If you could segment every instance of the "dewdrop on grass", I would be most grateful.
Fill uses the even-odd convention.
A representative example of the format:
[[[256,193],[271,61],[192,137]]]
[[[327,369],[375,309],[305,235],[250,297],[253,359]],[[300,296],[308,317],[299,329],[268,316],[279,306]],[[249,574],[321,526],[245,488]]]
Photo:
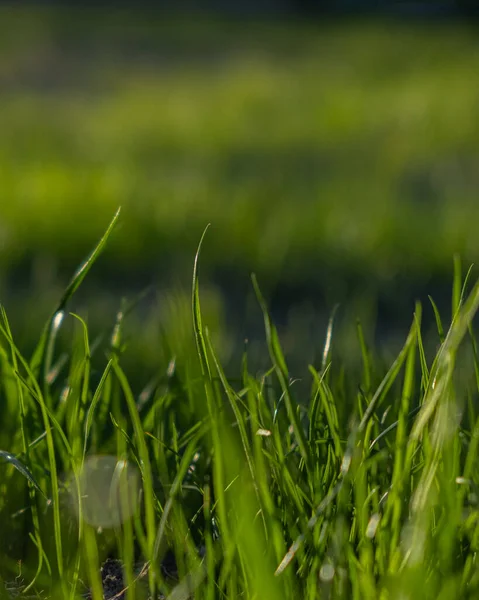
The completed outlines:
[[[138,503],[140,480],[138,469],[128,461],[108,455],[91,456],[86,459],[79,479],[79,486],[81,502],[81,516],[84,521],[97,528],[112,528],[117,527],[130,518],[135,513]],[[75,508],[78,516],[80,516],[79,500],[75,497]]]

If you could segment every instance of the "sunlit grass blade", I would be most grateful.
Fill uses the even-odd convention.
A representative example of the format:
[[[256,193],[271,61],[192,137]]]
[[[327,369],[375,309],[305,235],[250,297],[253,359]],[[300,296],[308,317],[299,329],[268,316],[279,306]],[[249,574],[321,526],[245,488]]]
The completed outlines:
[[[462,262],[459,255],[455,255],[454,258],[453,282],[452,301],[452,319],[453,321],[465,298],[470,277],[471,277],[474,264],[470,265],[463,282],[462,279]]]
[[[431,296],[428,296],[429,299],[433,309],[436,323],[436,325],[439,337],[441,343],[443,343],[445,338],[444,330],[440,313],[438,309],[436,304]]]
[[[59,329],[63,321],[65,308],[71,298],[81,284],[95,262],[103,250],[119,218],[121,208],[118,208],[106,231],[88,257],[80,266],[75,273],[59,301],[41,336],[39,343],[34,352],[30,363],[32,372],[36,374],[40,368],[41,370],[43,379],[45,379],[50,371],[53,354],[54,342]]]
[[[221,431],[224,426],[222,416],[219,410],[212,384],[211,373],[204,335],[199,292],[199,259],[202,245],[208,226],[204,230],[200,240],[194,262],[192,286],[192,309],[193,327],[196,343],[197,353],[201,368],[206,399],[206,411],[211,423],[211,435],[214,454],[213,468],[214,472],[214,487],[222,534],[226,540],[230,539],[225,497],[226,483]],[[197,405],[197,409],[203,418],[204,408]]]
[[[423,408],[418,416],[411,434],[411,439],[418,440],[427,423],[431,418],[445,388],[450,382],[454,368],[454,363],[458,348],[469,327],[471,322],[479,307],[479,282],[477,282],[463,306],[457,314],[448,332],[444,343],[441,347],[436,358],[435,368],[431,373],[430,382]]]
[[[330,359],[331,353],[332,338],[334,322],[337,310],[338,310],[339,306],[337,303],[334,307],[330,317],[328,323],[323,351],[321,365],[321,369],[324,373]]]
[[[409,334],[403,347],[391,366],[386,375],[381,382],[373,396],[359,424],[357,433],[360,434],[365,430],[367,424],[376,410],[381,404],[386,395],[395,381],[410,351],[411,346],[416,342],[417,323],[416,318],[411,327]]]
[[[192,293],[193,324],[197,350],[200,361],[203,376],[209,380],[211,380],[211,375],[205,341],[203,328],[199,294],[199,258],[204,238],[209,227],[209,224],[205,229],[201,237],[195,257],[193,270]]]
[[[2,461],[10,464],[22,474],[33,486],[45,499],[48,499],[46,495],[40,487],[32,474],[26,466],[17,458],[10,453],[2,450],[0,450],[0,461]]]
[[[101,399],[102,392],[111,370],[113,359],[110,359],[107,364],[96,389],[89,407],[86,414],[84,433],[83,460],[84,460],[86,456],[88,443],[91,429],[92,426],[96,408]]]

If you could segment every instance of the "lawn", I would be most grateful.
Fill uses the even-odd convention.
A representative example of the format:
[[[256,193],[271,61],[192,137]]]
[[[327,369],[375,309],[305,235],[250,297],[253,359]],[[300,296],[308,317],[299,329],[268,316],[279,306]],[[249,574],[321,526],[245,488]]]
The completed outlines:
[[[193,263],[189,350],[167,362],[141,390],[132,388],[124,368],[123,314],[119,314],[110,337],[98,345],[90,340],[88,326],[80,316],[68,312],[71,299],[111,235],[113,224],[92,254],[74,276],[45,326],[32,359],[25,358],[16,346],[5,310],[1,309],[0,340],[1,393],[3,424],[0,433],[2,472],[0,503],[2,598],[125,598],[333,598],[475,598],[479,590],[476,560],[479,518],[477,457],[479,368],[472,322],[479,305],[479,285],[463,280],[457,262],[452,291],[454,318],[449,329],[437,312],[437,354],[426,356],[421,333],[422,307],[418,302],[403,347],[387,369],[382,368],[358,323],[355,349],[363,367],[348,371],[335,349],[334,321],[325,332],[322,360],[309,368],[307,386],[298,386],[289,371],[276,330],[256,278],[252,282],[263,317],[269,365],[264,371],[251,372],[247,347],[235,378],[225,375],[201,308],[201,244]],[[56,341],[65,320],[75,323],[67,352],[59,352]]]
[[[473,319],[479,304],[477,273],[463,268],[477,259],[478,100],[479,41],[467,24],[375,22],[168,21],[156,13],[0,7],[0,12],[0,441],[0,598],[102,599],[126,590],[126,598],[333,599],[475,598],[479,593],[477,562],[479,513],[477,464],[479,369]],[[80,262],[102,238],[89,260]]]

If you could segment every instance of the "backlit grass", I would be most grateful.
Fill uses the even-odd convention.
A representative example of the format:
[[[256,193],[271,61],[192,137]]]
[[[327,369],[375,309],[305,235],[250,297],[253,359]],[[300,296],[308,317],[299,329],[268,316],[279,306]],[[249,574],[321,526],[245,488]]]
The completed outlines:
[[[427,355],[421,337],[422,308],[418,303],[402,348],[387,370],[382,368],[359,323],[355,347],[362,366],[348,371],[335,351],[334,319],[329,322],[321,361],[309,367],[309,381],[295,382],[284,357],[281,341],[261,293],[261,282],[253,277],[252,284],[264,321],[268,368],[252,371],[247,348],[236,373],[224,373],[201,308],[201,250],[194,261],[188,342],[137,390],[123,366],[126,308],[118,313],[115,326],[106,340],[91,339],[85,319],[68,312],[70,300],[109,239],[119,214],[60,298],[30,360],[21,354],[3,308],[0,326],[1,403],[2,407],[0,505],[0,568],[8,599],[19,592],[37,597],[76,598],[90,589],[94,600],[103,598],[100,568],[107,557],[121,559],[128,598],[157,597],[160,592],[171,598],[428,598],[475,598],[479,584],[476,560],[479,521],[477,456],[479,375],[473,319],[479,304],[479,284],[471,286],[456,261],[452,299],[452,322],[449,327],[437,312],[437,354]],[[70,319],[75,331],[65,352],[60,352],[57,335]],[[162,566],[166,556],[175,556],[177,572],[171,577]],[[165,348],[176,346],[166,335]]]

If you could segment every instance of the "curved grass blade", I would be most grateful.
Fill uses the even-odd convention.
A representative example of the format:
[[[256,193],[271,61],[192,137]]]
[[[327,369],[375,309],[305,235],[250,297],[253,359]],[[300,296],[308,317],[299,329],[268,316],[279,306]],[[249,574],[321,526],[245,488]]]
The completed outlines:
[[[337,412],[333,402],[329,397],[326,389],[324,379],[327,369],[323,370],[321,377],[311,365],[309,369],[316,387],[316,392],[313,399],[310,414],[310,422],[309,439],[311,444],[313,442],[317,415],[319,408],[319,399],[321,401],[328,425],[331,437],[335,447],[336,453],[339,457],[342,453],[341,439],[339,433],[339,425]]]
[[[110,339],[110,345],[112,350],[118,353],[121,349],[121,345],[123,326],[125,318],[130,314],[143,299],[151,293],[154,288],[151,284],[150,286],[148,286],[133,298],[132,300],[128,301],[124,298],[122,299],[120,308],[117,313],[114,327]]]
[[[58,331],[63,321],[65,307],[80,285],[103,250],[118,220],[121,209],[119,207],[106,231],[88,257],[80,266],[75,273],[63,294],[56,308],[46,325],[30,362],[32,372],[36,374],[40,371],[45,382],[51,367],[54,343]]]
[[[369,450],[371,450],[379,441],[385,437],[392,431],[397,428],[399,424],[399,419],[394,422],[385,429],[370,443]],[[420,410],[421,406],[417,406],[408,413],[405,420],[411,420]]]
[[[195,338],[203,376],[208,378],[211,382],[211,371],[209,365],[206,346],[204,338],[199,295],[199,283],[198,274],[200,253],[203,241],[210,224],[208,224],[202,234],[195,257],[194,263],[192,289],[192,301],[193,319]]]
[[[452,295],[452,319],[453,321],[462,305],[463,305],[467,289],[467,285],[471,275],[474,264],[470,264],[464,280],[461,284],[461,279],[462,269],[460,255],[455,255],[454,258],[453,294]]]
[[[86,456],[87,450],[88,441],[93,420],[94,412],[97,405],[100,400],[102,391],[111,369],[113,359],[110,359],[106,366],[99,383],[96,389],[86,416],[85,423],[84,443],[83,454],[83,462]]]
[[[32,485],[46,500],[48,498],[41,488],[28,468],[17,458],[13,455],[6,451],[0,450],[0,460],[12,464]]]
[[[224,450],[222,427],[222,416],[214,392],[203,328],[199,292],[199,284],[198,273],[200,252],[205,235],[210,225],[208,224],[201,237],[195,258],[194,264],[192,286],[192,307],[193,325],[197,351],[203,378],[207,407],[207,412],[211,425],[211,435],[215,459],[213,463],[214,477],[214,485],[220,523],[224,539],[230,540],[228,519],[225,500],[227,462],[223,454]],[[228,554],[234,548],[229,545]]]
[[[478,280],[466,301],[456,314],[442,346],[431,369],[430,380],[424,403],[411,432],[410,441],[417,441],[421,435],[426,425],[431,418],[442,396],[444,389],[449,383],[452,377],[457,351],[479,307],[479,280]]]
[[[333,308],[331,315],[329,319],[327,329],[323,351],[321,367],[321,371],[324,372],[327,366],[331,353],[331,348],[333,328],[336,314],[340,304],[336,304]]]
[[[365,429],[376,408],[379,406],[396,379],[410,351],[411,346],[416,343],[417,335],[417,329],[419,320],[415,317],[408,336],[402,349],[378,387],[361,420],[356,433],[361,434]]]
[[[445,338],[444,331],[440,314],[436,304],[435,303],[432,297],[429,295],[428,297],[433,309],[436,323],[436,326],[438,331],[440,342],[443,343]]]

